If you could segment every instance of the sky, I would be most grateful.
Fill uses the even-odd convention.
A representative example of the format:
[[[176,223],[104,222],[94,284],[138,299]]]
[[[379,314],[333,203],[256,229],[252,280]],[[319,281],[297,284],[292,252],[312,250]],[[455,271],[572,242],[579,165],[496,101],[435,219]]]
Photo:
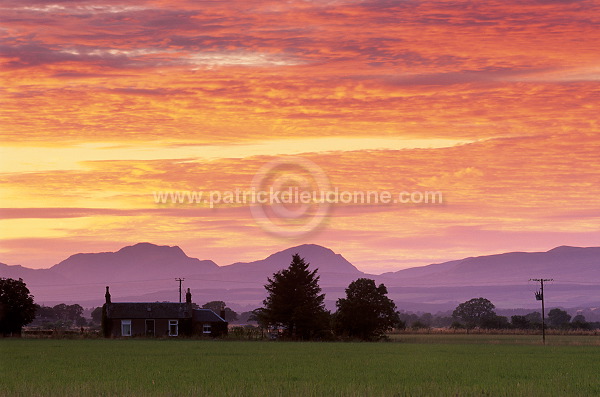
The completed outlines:
[[[220,265],[260,259],[279,250],[306,243],[321,244],[341,254],[361,270],[375,274],[466,257],[513,251],[544,251],[560,245],[600,246],[600,2],[592,0],[391,1],[288,1],[96,0],[84,1],[4,0],[0,5],[1,118],[0,179],[0,263],[45,269],[78,252],[114,251],[138,242],[180,246],[189,256],[216,261]],[[442,192],[443,203],[333,203],[325,208],[314,202],[302,213],[300,204],[286,207],[292,214],[265,205],[258,220],[256,206],[245,203],[156,203],[156,192],[224,192],[270,186],[318,186],[320,181],[343,192]],[[280,224],[301,228],[302,233],[281,233]]]

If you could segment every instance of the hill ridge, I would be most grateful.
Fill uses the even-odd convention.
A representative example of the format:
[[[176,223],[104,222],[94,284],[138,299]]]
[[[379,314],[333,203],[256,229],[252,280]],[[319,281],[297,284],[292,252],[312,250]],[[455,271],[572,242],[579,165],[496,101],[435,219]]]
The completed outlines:
[[[78,253],[47,269],[32,269],[17,265],[0,265],[0,277],[23,278],[37,300],[58,302],[67,301],[81,302],[88,301],[98,303],[102,298],[104,285],[110,285],[115,297],[121,296],[131,299],[177,300],[174,278],[185,277],[185,287],[191,287],[197,299],[229,301],[233,304],[257,307],[264,298],[264,284],[273,273],[288,266],[294,253],[299,253],[314,268],[319,268],[320,285],[327,294],[329,305],[335,305],[335,299],[342,297],[348,284],[360,277],[368,277],[386,285],[390,297],[396,301],[399,307],[416,308],[447,307],[476,296],[486,296],[502,307],[520,307],[526,304],[536,305],[531,300],[532,289],[527,286],[530,278],[548,277],[556,280],[549,293],[564,306],[600,305],[597,291],[600,286],[600,247],[576,247],[560,246],[544,252],[512,252],[472,257],[373,275],[361,271],[340,254],[317,244],[303,244],[283,249],[258,260],[221,266],[210,260],[201,260],[189,257],[179,246],[158,245],[150,243],[138,243],[112,252]],[[573,285],[580,286],[574,290]]]

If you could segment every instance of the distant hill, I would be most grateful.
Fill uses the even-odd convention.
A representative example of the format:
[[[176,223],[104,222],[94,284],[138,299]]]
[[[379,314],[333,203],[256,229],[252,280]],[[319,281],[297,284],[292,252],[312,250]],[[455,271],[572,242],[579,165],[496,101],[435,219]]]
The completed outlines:
[[[8,265],[0,262],[0,277],[16,279],[22,278],[28,285],[36,284],[34,285],[55,284],[60,284],[65,285],[70,281],[60,274],[49,269],[32,269],[17,265]]]
[[[492,284],[525,284],[531,278],[554,278],[558,281],[567,282],[579,282],[600,281],[600,247],[591,247],[587,248],[563,246],[544,252],[515,252],[469,258],[381,274],[382,277],[406,282],[412,285],[465,285]]]
[[[600,307],[600,247],[583,248],[562,246],[545,252],[516,252],[468,258],[374,275],[364,274],[341,255],[319,245],[307,244],[288,248],[256,261],[220,266],[210,260],[202,260],[188,257],[178,246],[161,246],[148,243],[140,243],[112,252],[75,254],[49,269],[36,269],[0,264],[0,277],[23,278],[38,302],[44,304],[71,302],[92,306],[102,304],[105,286],[110,285],[114,301],[176,301],[178,297],[178,284],[174,278],[185,277],[184,288],[191,288],[196,303],[204,303],[211,300],[223,300],[239,310],[246,310],[258,307],[265,296],[264,284],[273,273],[289,266],[292,254],[297,253],[308,261],[312,270],[317,268],[328,308],[335,309],[335,300],[345,295],[344,291],[350,282],[361,277],[368,277],[386,285],[390,295],[400,309],[434,311],[452,309],[459,303],[474,297],[484,296],[501,308],[538,307],[533,295],[537,287],[537,283],[527,282],[531,278],[554,278],[547,288],[548,306],[577,307]]]
[[[263,283],[275,272],[288,267],[291,262],[292,255],[298,254],[309,263],[311,269],[318,269],[318,274],[320,277],[321,285],[328,284],[333,284],[338,285],[341,281],[349,280],[351,281],[365,275],[341,255],[335,253],[330,249],[314,244],[307,244],[289,248],[271,255],[264,259],[245,263],[240,262],[221,267],[220,272],[223,280],[232,279],[241,275],[243,280],[255,280]]]
[[[200,260],[188,257],[178,246],[160,246],[148,243],[140,243],[125,247],[116,252],[90,253],[82,253],[73,255],[49,269],[52,273],[61,275],[65,278],[79,283],[94,282],[126,281],[128,280],[135,281],[178,277],[189,274],[200,274],[218,270],[217,264],[210,260]]]

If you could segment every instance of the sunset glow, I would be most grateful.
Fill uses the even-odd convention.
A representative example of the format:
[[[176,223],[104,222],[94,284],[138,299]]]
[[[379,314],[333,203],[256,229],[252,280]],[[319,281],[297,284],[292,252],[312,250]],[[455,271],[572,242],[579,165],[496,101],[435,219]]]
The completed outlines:
[[[7,0],[0,7],[0,61],[2,65],[0,263],[46,269],[77,252],[115,251],[128,244],[145,241],[163,245],[178,245],[190,256],[225,264],[259,259],[295,244],[314,243],[329,247],[366,272],[377,273],[460,258],[509,251],[547,250],[559,245],[597,246],[600,238],[600,2],[594,1],[517,0],[476,2],[434,1],[278,1],[94,0],[71,2]],[[443,191],[445,205],[335,205],[320,229],[297,239],[283,238],[264,232],[252,217],[249,206],[238,205],[209,208],[192,204],[160,205],[153,201],[153,191],[224,191],[249,188],[260,166],[286,155],[300,156],[318,164],[334,186],[344,190]]]

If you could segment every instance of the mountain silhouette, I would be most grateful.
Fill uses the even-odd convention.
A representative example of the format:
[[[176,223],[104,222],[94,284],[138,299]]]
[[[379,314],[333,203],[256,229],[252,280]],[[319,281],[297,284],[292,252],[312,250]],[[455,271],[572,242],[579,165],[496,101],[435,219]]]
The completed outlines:
[[[191,288],[195,302],[200,303],[221,299],[240,311],[259,307],[265,296],[264,286],[273,273],[287,267],[296,253],[305,259],[313,270],[317,269],[328,308],[334,310],[336,300],[344,296],[344,292],[349,283],[361,277],[368,277],[386,285],[389,297],[394,299],[399,309],[432,311],[452,309],[459,303],[474,297],[485,296],[500,308],[537,307],[533,294],[539,286],[529,278],[553,278],[547,289],[548,307],[554,305],[566,307],[600,307],[600,247],[558,247],[545,252],[515,252],[467,258],[376,275],[365,274],[339,254],[328,248],[313,244],[305,244],[285,249],[259,260],[219,266],[213,261],[190,258],[178,246],[164,246],[147,243],[140,243],[112,252],[75,254],[49,269],[36,269],[0,264],[0,277],[23,278],[38,303],[78,303],[89,306],[101,305],[104,294],[104,286],[110,285],[114,301],[177,301],[179,284],[174,278],[184,278],[184,288]]]
[[[318,274],[320,277],[321,285],[330,283],[339,284],[340,280],[349,280],[351,281],[365,275],[341,255],[336,253],[330,249],[314,244],[305,244],[299,246],[293,247],[283,250],[271,255],[264,259],[251,262],[239,262],[226,266],[222,266],[220,270],[221,276],[224,281],[229,278],[242,276],[245,281],[253,280],[265,283],[272,274],[280,270],[287,268],[291,262],[292,255],[298,254],[308,262],[311,270],[318,269]]]
[[[177,246],[160,246],[148,243],[140,243],[125,247],[115,252],[91,253],[81,253],[73,255],[50,269],[52,273],[59,274],[65,278],[80,283],[90,282],[133,281],[178,277],[188,274],[206,273],[217,270],[218,266],[212,260],[201,260],[189,257]]]
[[[480,284],[527,283],[530,278],[553,278],[567,282],[579,282],[600,281],[600,247],[590,247],[586,248],[578,247],[561,246],[545,252],[515,252],[469,258],[437,264],[385,273],[380,276],[406,282],[412,285],[418,284],[437,285],[469,285]]]

